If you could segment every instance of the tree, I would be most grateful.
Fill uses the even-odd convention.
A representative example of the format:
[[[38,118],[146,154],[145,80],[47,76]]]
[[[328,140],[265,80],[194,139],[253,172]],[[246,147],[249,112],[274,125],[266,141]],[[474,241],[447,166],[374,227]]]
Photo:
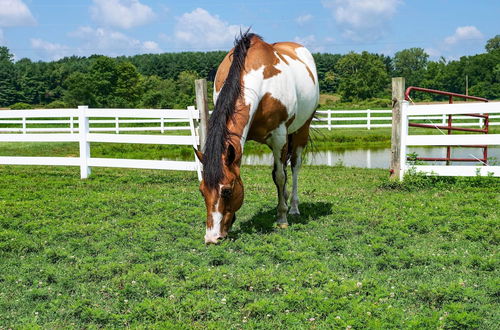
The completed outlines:
[[[98,106],[95,100],[94,89],[94,82],[91,76],[87,73],[78,72],[74,72],[66,79],[65,84],[66,90],[64,94],[64,99],[67,104],[71,106],[86,105],[93,107]]]
[[[409,86],[419,86],[423,80],[425,72],[427,68],[429,55],[421,48],[410,48],[395,53],[393,62],[394,66],[394,76],[400,76],[405,77],[406,84]]]
[[[49,82],[47,70],[48,64],[44,62],[33,63],[29,58],[23,58],[15,63],[17,79],[17,84],[19,88],[18,97],[18,101],[33,104],[41,104],[45,101],[47,101],[48,87],[48,82]]]
[[[340,76],[340,83],[338,89],[344,101],[351,101],[355,99],[365,99],[381,95],[388,86],[389,80],[385,65],[379,57],[365,51],[360,54],[352,52],[342,57],[338,62],[336,66],[336,70]]]
[[[485,46],[486,51],[489,53],[494,52],[492,51],[500,49],[500,35],[496,35],[496,36],[488,40],[486,45]]]
[[[154,76],[143,77],[141,80],[141,88],[144,92],[142,96],[141,102],[141,106],[147,108],[161,108],[166,109],[170,108],[175,108],[175,99],[177,90],[176,85],[174,80],[170,79],[164,80],[157,76],[153,75]]]
[[[9,51],[8,47],[0,47],[0,107],[6,107],[17,102],[17,96],[18,96],[16,80],[17,80],[15,66],[14,67],[13,56]]]
[[[334,71],[335,66],[342,56],[339,54],[315,53],[313,55],[316,65],[318,77],[320,84],[320,91],[323,92],[333,93],[337,91],[338,85],[338,81],[336,78],[336,74]]]
[[[141,95],[140,75],[137,70],[137,68],[129,61],[118,64],[117,69],[117,82],[113,93],[115,97],[112,106],[115,107],[135,107],[140,99]]]
[[[90,68],[90,78],[92,81],[92,86],[95,102],[95,107],[106,107],[110,106],[112,96],[114,96],[114,92],[118,79],[118,70],[116,60],[106,56],[97,56]]]

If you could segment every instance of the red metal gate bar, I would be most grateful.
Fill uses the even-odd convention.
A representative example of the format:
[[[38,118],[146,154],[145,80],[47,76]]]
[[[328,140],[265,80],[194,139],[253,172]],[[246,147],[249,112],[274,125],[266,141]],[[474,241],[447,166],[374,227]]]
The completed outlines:
[[[412,158],[414,157],[409,157],[409,160],[413,160],[430,161],[450,161],[471,162],[475,162],[480,161],[484,162],[487,160],[483,158],[484,159],[476,158],[478,159],[472,158],[449,158],[429,157],[420,157]]]
[[[436,128],[446,130],[450,134],[454,131],[462,131],[488,133],[489,125],[489,118],[488,114],[465,114],[465,116],[480,118],[484,118],[483,129],[477,129],[453,127],[452,124],[452,115],[448,115],[447,126],[413,123],[409,123],[409,126],[428,128]],[[488,146],[461,146],[464,147],[478,147],[483,149],[483,159],[469,158],[451,158],[451,146],[447,146],[446,158],[420,157],[414,158],[408,157],[407,160],[437,161],[446,161],[446,165],[449,165],[453,161],[461,161],[465,162],[470,161],[480,161],[485,165],[487,165]],[[453,97],[457,97],[465,99],[470,99],[479,101],[488,102],[488,100],[484,98],[436,90],[411,86],[405,90],[405,100],[410,100],[409,94],[412,90],[449,96],[449,104],[453,104]]]
[[[438,125],[427,124],[413,123],[409,123],[409,126],[416,127],[432,128],[436,128],[453,131],[459,131],[478,132],[485,133],[488,131],[485,129],[478,129],[459,127],[446,126]]]
[[[436,90],[419,87],[411,86],[406,89],[405,94],[405,100],[409,100],[409,95],[412,90],[424,92],[437,94],[441,95],[445,95],[450,97],[450,99],[453,97],[457,97],[466,99],[470,99],[479,101],[488,102],[488,99],[479,97],[460,94],[455,93]]]
[[[478,117],[483,118],[487,118],[490,116],[487,114],[464,114],[465,116]]]

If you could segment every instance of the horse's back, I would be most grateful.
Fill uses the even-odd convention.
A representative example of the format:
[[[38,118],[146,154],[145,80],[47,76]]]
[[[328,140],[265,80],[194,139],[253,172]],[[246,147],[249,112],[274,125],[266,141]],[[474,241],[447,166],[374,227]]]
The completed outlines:
[[[311,53],[302,45],[292,42],[282,42],[269,44],[257,37],[254,37],[248,50],[241,82],[243,87],[242,96],[245,104],[249,106],[249,112],[251,123],[249,138],[261,141],[272,131],[280,125],[286,123],[286,131],[291,134],[301,128],[313,115],[319,100],[319,89],[315,63]],[[227,78],[232,61],[232,49],[219,66],[214,85],[214,102],[215,102]],[[256,128],[265,122],[267,127],[260,127],[257,131],[268,133],[264,134],[256,134]],[[276,108],[270,110],[269,105]],[[270,116],[276,117],[271,120]]]

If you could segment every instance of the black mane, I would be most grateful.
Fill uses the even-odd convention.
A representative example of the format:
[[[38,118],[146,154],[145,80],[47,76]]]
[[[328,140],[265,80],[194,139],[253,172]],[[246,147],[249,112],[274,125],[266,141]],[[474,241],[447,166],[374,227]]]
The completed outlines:
[[[213,189],[217,187],[223,177],[222,164],[222,156],[226,150],[227,142],[231,134],[227,127],[227,123],[232,117],[235,112],[235,104],[237,100],[241,95],[241,88],[240,83],[241,73],[244,68],[245,59],[253,37],[261,37],[247,31],[239,36],[235,41],[234,50],[232,56],[232,61],[228,75],[221,90],[216,102],[215,108],[210,118],[208,126],[208,133],[205,145],[203,160],[203,179],[207,187]]]

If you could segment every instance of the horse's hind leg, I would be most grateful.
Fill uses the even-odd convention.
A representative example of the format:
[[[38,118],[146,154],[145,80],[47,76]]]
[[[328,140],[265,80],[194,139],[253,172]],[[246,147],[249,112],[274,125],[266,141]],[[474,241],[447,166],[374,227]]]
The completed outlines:
[[[287,216],[288,207],[287,203],[286,182],[287,178],[286,174],[287,140],[286,130],[283,126],[283,128],[275,130],[269,140],[267,141],[273,152],[274,160],[274,165],[272,174],[274,183],[276,184],[278,195],[277,218],[277,223],[279,227],[284,228],[288,227]]]
[[[298,188],[298,176],[302,163],[302,153],[304,149],[307,144],[309,135],[309,128],[311,120],[309,120],[297,131],[290,135],[289,141],[292,145],[291,146],[292,155],[291,156],[292,178],[293,183],[291,201],[291,206],[288,214],[294,215],[298,215],[300,214],[298,206],[299,205]]]

